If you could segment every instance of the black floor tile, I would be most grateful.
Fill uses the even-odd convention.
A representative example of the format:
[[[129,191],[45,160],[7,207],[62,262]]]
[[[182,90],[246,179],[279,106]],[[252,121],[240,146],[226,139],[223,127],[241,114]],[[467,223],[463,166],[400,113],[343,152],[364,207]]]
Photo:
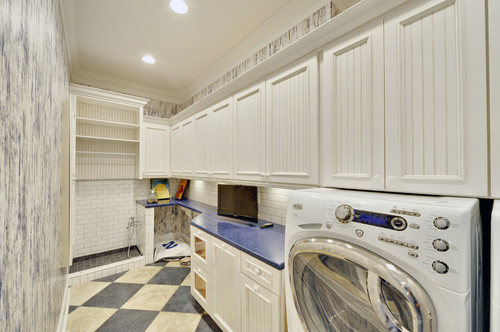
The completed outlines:
[[[179,286],[179,287],[169,300],[165,306],[162,311],[176,312],[185,313],[196,313],[201,314],[205,311],[198,302],[191,295],[189,286]]]
[[[148,266],[158,266],[165,267],[167,263],[168,262],[162,261],[159,261],[157,262],[152,263],[146,265]]]
[[[138,332],[145,331],[156,317],[159,312],[155,311],[131,310],[121,309],[116,312],[96,331],[101,332],[115,332],[131,331]]]
[[[74,306],[70,305],[68,309],[68,314],[72,313],[72,312],[78,308],[80,306]]]
[[[218,326],[212,319],[208,314],[203,314],[199,323],[197,327],[196,332],[207,332],[218,331],[216,332],[222,331]]]
[[[118,283],[112,283],[105,288],[87,301],[82,305],[85,306],[96,307],[115,308],[119,308],[133,296],[144,285],[140,284]]]
[[[113,282],[128,271],[123,271],[125,272],[122,272],[105,277],[96,280],[94,281],[105,282]]]
[[[148,283],[151,284],[174,285],[180,285],[184,280],[191,270],[181,267],[165,267],[157,273]]]

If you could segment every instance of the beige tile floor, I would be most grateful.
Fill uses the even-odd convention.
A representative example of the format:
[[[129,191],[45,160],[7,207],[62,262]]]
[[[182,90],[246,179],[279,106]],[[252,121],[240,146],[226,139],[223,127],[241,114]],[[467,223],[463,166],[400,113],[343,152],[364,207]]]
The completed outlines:
[[[221,331],[190,294],[190,267],[181,267],[178,261],[167,262],[162,262],[140,267],[126,272],[74,286],[70,290],[70,306],[67,324],[67,332],[108,331],[188,331]]]

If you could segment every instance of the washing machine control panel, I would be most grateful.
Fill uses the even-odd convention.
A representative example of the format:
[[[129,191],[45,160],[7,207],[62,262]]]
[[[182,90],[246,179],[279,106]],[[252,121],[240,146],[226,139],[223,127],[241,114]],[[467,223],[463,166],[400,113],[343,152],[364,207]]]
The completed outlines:
[[[341,204],[336,208],[335,212],[335,216],[338,221],[342,223],[347,223],[352,222],[370,225],[383,228],[390,229],[398,231],[402,231],[406,229],[408,225],[407,221],[403,217],[387,214],[373,212],[356,209],[353,209],[350,205],[346,204]]]
[[[380,254],[385,257],[397,257],[402,267],[406,266],[406,270],[415,269],[443,287],[462,292],[467,291],[467,281],[470,274],[470,263],[463,259],[470,249],[470,238],[464,237],[464,233],[470,231],[470,217],[459,208],[453,208],[437,206],[440,198],[436,198],[436,205],[382,200],[356,200],[345,197],[333,197],[325,200],[323,215],[323,229],[331,234],[364,247]]]

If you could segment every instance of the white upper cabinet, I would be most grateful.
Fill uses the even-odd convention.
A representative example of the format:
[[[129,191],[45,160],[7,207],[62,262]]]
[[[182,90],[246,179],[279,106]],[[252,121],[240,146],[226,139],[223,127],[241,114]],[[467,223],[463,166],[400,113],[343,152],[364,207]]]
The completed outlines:
[[[206,177],[210,176],[211,170],[211,118],[210,119],[211,112],[207,110],[193,115],[194,127],[194,162],[195,176],[200,177]]]
[[[265,177],[265,82],[263,81],[239,93],[234,96],[234,178],[238,180],[260,181],[264,181]]]
[[[496,0],[488,0],[489,21],[489,73],[490,91],[489,95],[490,101],[490,140],[491,162],[491,196],[495,198],[500,198],[500,130],[496,127],[500,122],[500,60],[500,39],[497,34],[500,30],[500,20],[494,18],[500,17],[500,1]]]
[[[378,20],[345,36],[326,47],[323,53],[322,80],[322,90],[321,133],[322,151],[320,160],[322,164],[322,177],[320,184],[324,186],[384,190],[384,66],[383,25],[382,20]]]
[[[233,102],[233,98],[231,97],[215,105],[210,108],[210,114],[212,126],[211,135],[211,177],[218,178],[229,179],[233,178]]]
[[[468,195],[488,195],[487,136],[485,17],[484,2],[458,0],[454,1],[413,1],[385,18],[386,96],[386,190],[396,191],[437,194]]]
[[[141,167],[143,178],[166,177],[169,175],[169,144],[170,130],[169,126],[151,119],[144,119],[141,129],[141,153]]]
[[[287,67],[276,74],[266,79],[266,153],[267,171],[265,175],[270,182],[276,182],[302,184],[318,184],[318,68],[317,57],[313,56]]]
[[[182,127],[180,123],[179,124],[172,126],[170,132],[170,166],[172,175],[181,175],[182,171]]]
[[[194,139],[194,133],[195,135],[194,126],[193,116],[181,123],[182,131],[182,141],[180,154],[181,154],[182,163],[182,167],[181,171],[182,175],[194,175]]]

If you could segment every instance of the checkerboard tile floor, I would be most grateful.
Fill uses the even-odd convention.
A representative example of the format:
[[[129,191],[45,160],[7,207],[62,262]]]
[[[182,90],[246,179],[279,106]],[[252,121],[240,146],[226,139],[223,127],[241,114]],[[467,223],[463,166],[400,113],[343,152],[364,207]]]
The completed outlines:
[[[162,331],[204,332],[222,331],[190,294],[190,267],[181,267],[178,261],[154,263],[121,273],[71,287],[69,312],[67,324],[67,332],[106,331],[132,331],[136,332],[145,331],[149,332]]]

